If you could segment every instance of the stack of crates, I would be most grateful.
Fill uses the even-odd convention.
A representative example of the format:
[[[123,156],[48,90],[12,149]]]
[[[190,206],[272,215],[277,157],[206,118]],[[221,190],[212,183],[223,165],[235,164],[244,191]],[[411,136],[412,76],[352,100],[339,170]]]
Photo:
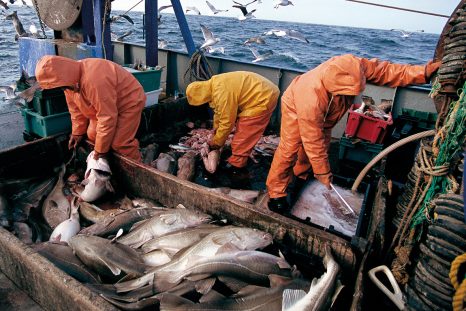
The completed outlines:
[[[132,74],[136,78],[143,88],[146,95],[146,107],[154,105],[158,103],[158,99],[161,92],[162,92],[162,88],[160,88],[160,83],[161,79],[162,69],[158,67],[147,67],[144,71],[133,69],[131,64],[128,64],[123,67]]]
[[[348,160],[359,163],[364,165],[370,162],[384,147],[384,140],[389,127],[393,122],[391,115],[391,112],[388,112],[389,118],[384,120],[369,116],[363,114],[355,111],[360,105],[352,105],[350,109],[344,136],[340,139],[339,158],[341,160]],[[363,101],[372,105],[375,104],[371,97],[363,96]],[[382,103],[387,103],[391,104],[392,100],[382,100]]]
[[[55,89],[41,90],[35,92],[33,100],[27,104],[27,107],[21,109],[21,113],[23,118],[25,129],[24,137],[45,137],[58,134],[71,132],[71,120],[63,90],[60,87]],[[17,87],[18,91],[22,91],[29,87],[20,81],[17,81]]]

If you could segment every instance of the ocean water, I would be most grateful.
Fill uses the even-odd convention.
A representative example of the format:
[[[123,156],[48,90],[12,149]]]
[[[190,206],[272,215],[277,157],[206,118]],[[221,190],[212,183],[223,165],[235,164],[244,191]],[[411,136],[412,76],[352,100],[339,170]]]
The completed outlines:
[[[196,47],[204,43],[200,25],[206,25],[221,41],[213,47],[224,47],[225,54],[216,53],[212,55],[248,62],[254,61],[254,56],[247,46],[242,43],[250,37],[258,36],[271,29],[291,29],[299,31],[308,39],[309,44],[292,39],[269,36],[264,37],[266,44],[262,45],[252,44],[261,52],[272,50],[273,56],[258,64],[288,68],[300,71],[305,71],[315,67],[332,56],[349,53],[362,57],[371,58],[375,57],[394,62],[416,64],[423,64],[433,57],[439,34],[415,33],[408,38],[402,38],[399,32],[384,30],[356,28],[252,19],[241,22],[234,18],[191,15],[186,16]],[[15,31],[12,22],[0,16],[0,85],[9,85],[19,78],[18,53],[18,45],[14,40]],[[159,27],[159,38],[167,41],[167,49],[186,51],[181,33],[174,14],[162,13],[162,23]],[[143,12],[131,12],[128,14],[136,23],[132,25],[122,19],[112,23],[112,31],[117,35],[121,35],[129,30],[133,31],[131,35],[122,40],[144,45],[143,30]],[[16,9],[26,31],[32,23],[40,30],[38,19],[33,8],[13,6],[6,13]],[[111,15],[116,15],[123,12],[114,11]],[[51,36],[52,32],[49,28],[46,33]]]
[[[259,63],[265,65],[291,69],[304,72],[315,67],[332,56],[351,53],[361,57],[381,59],[399,63],[422,64],[432,58],[439,36],[435,34],[415,33],[408,38],[402,38],[399,32],[372,29],[356,28],[252,19],[241,22],[234,18],[191,15],[185,15],[196,46],[200,46],[204,41],[200,25],[206,25],[221,41],[214,47],[222,47],[226,50],[224,55],[217,53],[216,56],[247,62],[254,60],[253,52],[242,43],[252,36],[258,36],[271,29],[286,29],[299,31],[308,39],[309,44],[292,39],[269,36],[265,37],[266,45],[252,45],[262,53],[268,50],[274,51],[272,57]],[[31,7],[12,6],[0,15],[0,85],[11,85],[20,78],[19,66],[18,43],[14,41],[15,32],[12,21],[3,18],[15,9],[27,32],[33,23],[40,32],[40,26],[35,10]],[[23,143],[22,133],[24,129],[23,120],[16,105],[3,101],[4,94],[0,92],[0,150],[9,147]],[[174,14],[162,12],[162,23],[159,27],[159,38],[167,41],[167,49],[186,51],[181,33]],[[143,28],[143,12],[130,12],[129,15],[136,23],[132,25],[122,19],[111,24],[112,32],[119,36],[130,30],[132,34],[123,40],[144,45]],[[53,35],[52,29],[46,29],[47,35],[50,39]],[[110,15],[114,16],[123,13],[115,11]]]

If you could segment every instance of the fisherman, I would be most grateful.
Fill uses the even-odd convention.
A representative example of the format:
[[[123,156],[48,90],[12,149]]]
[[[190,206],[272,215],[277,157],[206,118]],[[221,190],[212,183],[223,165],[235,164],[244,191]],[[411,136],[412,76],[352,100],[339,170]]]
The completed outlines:
[[[76,148],[87,133],[87,138],[95,144],[93,155],[94,160],[104,157],[112,150],[137,161],[141,161],[138,142],[135,136],[139,126],[142,112],[145,105],[146,98],[143,88],[133,75],[119,65],[108,60],[93,58],[84,59],[79,61],[59,56],[45,56],[36,64],[36,77],[42,89],[47,89],[63,87],[72,121],[72,131],[69,143],[69,149]]]
[[[219,74],[206,81],[199,81],[189,84],[186,91],[187,98],[190,105],[197,106],[207,103],[214,110],[213,125],[215,132],[209,144],[210,150],[221,149],[235,125],[236,131],[231,143],[232,154],[229,158],[225,169],[232,173],[239,172],[246,167],[248,159],[254,147],[259,140],[268,125],[271,116],[276,106],[279,95],[279,88],[269,80],[256,73],[243,71]]]
[[[331,136],[331,130],[344,115],[358,95],[365,90],[366,81],[378,85],[387,85],[391,87],[405,86],[411,84],[423,84],[429,82],[431,75],[439,68],[440,63],[429,62],[425,65],[408,65],[394,64],[376,59],[366,59],[347,54],[331,58],[314,69],[295,78],[284,93],[281,102],[281,124],[280,143],[275,153],[266,183],[270,199],[268,205],[269,209],[279,212],[284,212],[288,210],[287,191],[294,173],[295,179],[292,200],[295,200],[299,190],[305,183],[309,175],[313,173],[316,179],[329,188],[332,180],[332,174],[329,162],[328,152]]]

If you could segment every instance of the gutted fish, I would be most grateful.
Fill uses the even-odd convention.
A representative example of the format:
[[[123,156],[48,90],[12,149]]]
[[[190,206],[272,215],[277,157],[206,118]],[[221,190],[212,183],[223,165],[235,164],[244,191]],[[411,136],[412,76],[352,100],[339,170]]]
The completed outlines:
[[[212,174],[215,173],[216,170],[220,161],[220,155],[221,151],[219,149],[210,151],[210,152],[206,151],[206,149],[201,149],[201,156],[205,167],[208,172]]]
[[[208,189],[215,192],[216,192],[225,194],[234,198],[245,202],[252,203],[256,200],[259,194],[259,191],[255,190],[247,190],[233,189],[226,187],[223,187],[219,188],[214,188]]]
[[[63,242],[68,243],[69,239],[77,234],[80,230],[80,226],[78,209],[79,207],[77,204],[77,197],[74,197],[71,204],[71,214],[70,218],[64,221],[57,226],[53,231],[50,237],[49,241],[56,242]]]
[[[169,154],[165,153],[160,153],[159,157],[151,163],[151,165],[160,171],[171,174],[175,174],[176,170],[177,162],[174,157]]]
[[[88,202],[92,202],[100,198],[109,191],[114,193],[114,190],[110,182],[111,175],[108,173],[94,169],[91,169],[87,177],[82,183],[85,187],[83,191],[81,192],[80,196],[83,201]]]
[[[340,270],[338,263],[333,258],[330,247],[326,246],[326,254],[324,258],[324,264],[327,270],[319,279],[314,279],[311,284],[310,291],[306,294],[305,290],[296,290],[288,289],[283,292],[283,311],[299,311],[303,310],[308,311],[308,310],[317,311],[329,310],[334,299],[342,287],[337,287],[337,280]]]
[[[190,151],[192,152],[188,152],[184,155],[178,159],[178,166],[177,177],[184,180],[192,181],[195,175],[195,167],[197,155],[197,154],[198,153]]]
[[[61,223],[66,220],[70,217],[70,204],[68,200],[65,196],[63,192],[64,184],[64,177],[66,169],[65,165],[62,165],[59,173],[58,180],[50,194],[48,195],[43,204],[42,211],[43,216],[46,221],[53,230]]]

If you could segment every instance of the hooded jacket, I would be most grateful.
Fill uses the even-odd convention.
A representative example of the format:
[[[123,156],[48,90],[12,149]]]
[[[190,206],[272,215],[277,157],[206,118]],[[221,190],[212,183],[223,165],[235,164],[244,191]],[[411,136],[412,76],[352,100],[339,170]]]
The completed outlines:
[[[65,90],[65,94],[72,121],[72,135],[85,135],[90,120],[96,121],[96,129],[95,150],[99,153],[107,153],[112,145],[119,115],[123,114],[128,110],[133,110],[137,106],[143,108],[146,98],[143,88],[133,75],[119,65],[107,60],[92,58],[85,59],[78,61],[59,56],[45,56],[36,64],[36,77],[42,89],[48,89],[69,86],[77,86],[80,91]]]
[[[189,84],[186,92],[189,104],[196,106],[208,103],[210,107],[214,110],[214,116],[213,121],[216,134],[212,139],[212,143],[218,146],[223,146],[235,124],[237,117],[251,117],[258,116],[274,108],[270,105],[276,105],[276,100],[279,95],[279,88],[270,81],[261,75],[251,72],[240,71],[216,75],[207,81],[200,81]]]
[[[295,78],[285,92],[284,97],[291,98],[294,102],[298,119],[299,132],[306,153],[310,161],[315,174],[325,174],[330,172],[327,149],[330,139],[331,130],[342,117],[352,104],[354,97],[364,91],[367,81],[377,85],[387,85],[391,87],[404,86],[411,84],[421,84],[426,83],[426,66],[416,65],[406,65],[394,64],[376,59],[366,59],[347,54],[331,58],[314,69],[302,75]]]

